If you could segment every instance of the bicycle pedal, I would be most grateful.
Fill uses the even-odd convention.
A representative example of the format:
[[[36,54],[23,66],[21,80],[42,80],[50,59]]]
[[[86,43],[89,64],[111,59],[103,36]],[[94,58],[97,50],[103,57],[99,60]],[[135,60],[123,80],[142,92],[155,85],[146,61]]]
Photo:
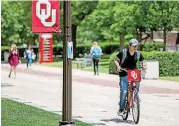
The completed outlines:
[[[126,113],[124,112],[117,112],[117,113],[118,116],[122,116]]]
[[[117,115],[122,117],[123,115],[124,114],[119,114]]]
[[[123,116],[123,113],[119,113],[117,112],[118,117],[119,116]]]

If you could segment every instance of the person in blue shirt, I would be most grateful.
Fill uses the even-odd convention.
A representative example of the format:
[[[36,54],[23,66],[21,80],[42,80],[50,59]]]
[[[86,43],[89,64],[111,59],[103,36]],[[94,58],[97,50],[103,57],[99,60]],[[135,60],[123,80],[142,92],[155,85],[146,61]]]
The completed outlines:
[[[92,55],[94,70],[94,75],[97,75],[95,74],[99,75],[99,69],[98,65],[100,58],[101,60],[102,51],[101,47],[97,45],[99,44],[95,41],[94,40],[93,45],[91,48],[90,53]]]
[[[28,46],[24,53],[24,56],[26,59],[27,68],[31,68],[32,62],[33,51],[32,51],[30,46]]]

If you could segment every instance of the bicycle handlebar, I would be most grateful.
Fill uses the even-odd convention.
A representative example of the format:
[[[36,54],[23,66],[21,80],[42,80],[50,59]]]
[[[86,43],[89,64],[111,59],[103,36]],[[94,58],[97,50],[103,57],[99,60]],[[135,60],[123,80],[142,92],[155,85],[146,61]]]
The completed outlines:
[[[129,72],[127,71],[131,69],[128,68],[121,68],[120,70],[127,72]],[[142,66],[141,69],[142,70],[144,70]]]

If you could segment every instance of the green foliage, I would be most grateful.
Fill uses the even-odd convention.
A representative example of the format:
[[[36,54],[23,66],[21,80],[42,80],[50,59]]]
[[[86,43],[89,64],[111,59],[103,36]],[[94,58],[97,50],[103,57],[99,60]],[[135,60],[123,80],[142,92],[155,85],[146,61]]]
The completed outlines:
[[[120,49],[119,48],[119,42],[111,43],[113,42],[109,43],[105,42],[106,43],[102,43],[98,45],[102,48],[102,52],[105,54],[110,54],[116,50]],[[90,53],[91,44],[85,45],[79,44],[81,45],[77,45],[77,54],[80,55],[78,54]]]
[[[156,3],[155,1],[153,5],[152,3],[153,15],[154,16],[155,16],[158,23],[158,26],[161,28],[166,28],[167,30],[168,31],[169,31],[178,24],[179,18],[178,14],[179,8],[179,1],[156,1]]]
[[[162,30],[164,26],[165,23],[166,27],[166,28],[169,32],[172,28],[179,26],[179,17],[177,13],[179,10],[179,6],[178,1],[173,2],[169,1],[148,1],[144,2],[140,1],[106,1],[99,1],[98,5],[97,6],[93,12],[85,19],[83,21],[79,27],[78,32],[77,39],[78,41],[89,40],[106,40],[119,41],[119,34],[122,33],[126,35],[131,35],[131,37],[139,37],[138,40],[142,39],[137,31],[137,29],[141,32],[149,34],[152,31]]]
[[[119,42],[104,42],[102,43],[101,43],[98,45],[102,48],[102,52],[105,54],[110,54],[116,50],[120,49],[119,48]],[[77,52],[76,52],[78,57],[80,57],[84,55],[82,54],[89,53],[90,53],[91,43],[86,43],[88,44],[78,44],[76,48]],[[54,55],[63,55],[63,45],[54,45],[53,47]],[[17,47],[19,51],[21,57],[23,57],[23,54],[26,48],[19,46]],[[6,46],[1,46],[1,53],[5,52],[3,51],[7,51],[11,48]],[[38,48],[35,46],[31,46],[31,47],[37,55],[38,52]]]
[[[169,76],[167,77],[160,77],[160,79],[164,80],[175,81],[179,82],[179,76],[172,76],[174,77]]]
[[[24,43],[28,41],[34,42],[35,39],[33,38],[37,38],[37,34],[32,34],[31,31],[31,2],[29,1],[4,1],[6,0],[2,1],[2,11],[1,16],[2,14],[1,25],[1,39],[2,45],[9,45],[12,43],[17,43],[18,45],[22,45],[19,43]]]
[[[102,41],[120,41],[120,33],[122,33],[126,36],[124,41],[127,41],[135,36],[140,42],[141,37],[139,35],[140,32],[149,34],[152,31],[163,30],[164,27],[168,32],[173,28],[179,27],[179,14],[178,16],[179,8],[179,1],[148,1],[144,2],[140,1],[72,1],[72,25],[77,27],[77,31],[72,40],[76,39],[78,44],[85,41],[95,41],[93,40]],[[2,45],[6,46],[10,46],[11,43],[17,43],[18,46],[22,45],[22,43],[34,43],[38,42],[38,34],[31,33],[31,1],[10,1],[2,0],[1,27],[1,39]],[[59,42],[63,40],[63,36],[58,34],[54,34],[54,44],[58,44]],[[63,2],[61,2],[61,15],[60,21],[61,28],[63,25]],[[151,49],[144,49],[147,50]]]
[[[151,52],[142,52],[142,55],[143,53],[145,59],[148,60],[157,60],[159,63],[159,72],[160,76],[179,76],[179,52],[161,52],[153,51]],[[109,72],[110,74],[114,74],[118,73],[116,71],[116,67],[114,63],[114,59],[117,53],[118,52],[114,52],[111,56],[110,58],[109,65]]]
[[[161,50],[159,49],[164,47],[164,44],[162,43],[155,43],[151,42],[153,43],[149,42],[151,43],[146,43],[142,45],[141,46],[141,50],[144,51],[149,52],[154,50],[159,51]]]
[[[9,50],[10,48],[7,46],[1,46],[1,52],[5,50]]]
[[[72,1],[72,24],[76,25],[78,26],[85,17],[92,13],[92,12],[97,5],[98,3],[98,1],[79,1],[81,2],[77,1]]]
[[[109,73],[112,74],[117,74],[117,70],[116,65],[115,66],[114,60],[118,52],[116,52],[118,51],[114,52],[111,56],[109,60]]]
[[[106,55],[102,55],[102,59],[104,59],[108,61],[108,63],[111,55],[112,54],[104,54]]]
[[[151,60],[154,59],[158,61],[159,61],[159,72],[160,76],[179,76],[179,52],[156,52],[154,51],[150,53],[143,53],[144,57],[146,57],[147,60]]]

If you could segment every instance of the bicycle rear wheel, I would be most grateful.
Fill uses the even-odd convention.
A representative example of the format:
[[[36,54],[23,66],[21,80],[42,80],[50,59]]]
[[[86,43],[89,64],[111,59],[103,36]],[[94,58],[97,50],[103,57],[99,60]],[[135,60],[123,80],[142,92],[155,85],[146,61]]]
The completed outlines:
[[[136,88],[134,88],[133,94],[132,105],[132,109],[133,119],[136,125],[137,124],[138,124],[140,116],[140,105],[138,92]]]

